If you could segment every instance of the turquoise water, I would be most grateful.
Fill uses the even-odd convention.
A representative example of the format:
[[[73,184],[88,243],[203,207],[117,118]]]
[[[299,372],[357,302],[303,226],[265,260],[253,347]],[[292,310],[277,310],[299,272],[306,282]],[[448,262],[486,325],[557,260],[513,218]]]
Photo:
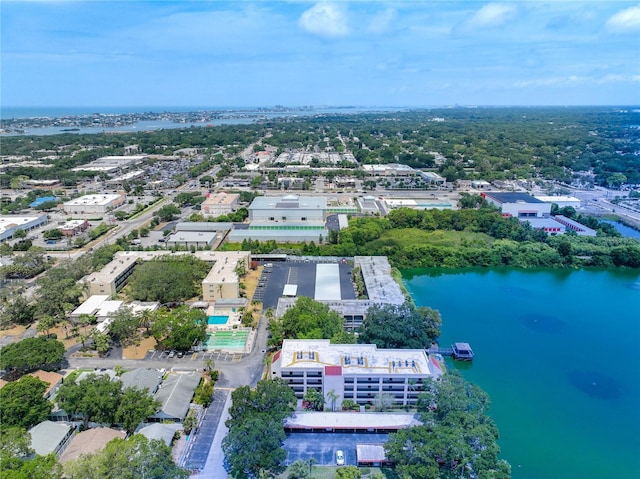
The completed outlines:
[[[230,316],[226,315],[213,315],[208,317],[208,324],[211,325],[219,325],[226,324]]]
[[[443,319],[441,345],[446,348],[454,341],[469,342],[475,351],[474,363],[448,363],[490,394],[492,402],[491,414],[500,429],[501,456],[510,462],[514,479],[554,479],[560,477],[590,479],[640,477],[640,346],[640,271],[534,271],[496,270],[436,271],[414,270],[403,272],[406,284],[417,305],[431,307],[440,311]]]

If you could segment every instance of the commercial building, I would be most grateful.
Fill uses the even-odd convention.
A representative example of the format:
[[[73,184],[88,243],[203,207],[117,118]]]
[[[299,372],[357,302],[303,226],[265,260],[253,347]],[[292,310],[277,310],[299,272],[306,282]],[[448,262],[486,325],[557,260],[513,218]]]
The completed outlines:
[[[239,206],[239,194],[221,192],[216,194],[208,194],[206,199],[201,205],[201,211],[203,215],[215,217],[228,214],[236,211]]]
[[[65,236],[74,236],[79,233],[86,231],[90,226],[88,220],[83,220],[77,219],[79,220],[70,220],[61,225],[60,229]]]
[[[420,198],[416,199],[400,198],[385,198],[381,200],[383,203],[386,210],[390,210],[400,208],[408,208],[420,210],[431,209],[452,209],[454,205],[450,201],[433,197],[435,198]]]
[[[188,248],[193,247],[197,248],[204,247],[211,247],[215,242],[217,238],[216,233],[212,232],[181,231],[180,231],[179,231],[167,237],[166,242],[167,247],[181,247]]]
[[[42,215],[36,216],[22,216],[4,215],[0,216],[0,241],[12,239],[17,231],[20,230],[29,231],[47,224],[48,222],[48,218],[46,214]]]
[[[147,158],[147,156],[137,155],[128,155],[126,156],[107,156],[103,157],[84,165],[73,168],[72,171],[82,171],[105,172],[112,172],[123,171],[131,166],[139,163]]]
[[[527,218],[531,218],[549,216],[551,211],[551,204],[547,203],[528,194],[515,192],[511,193],[497,192],[487,192],[480,195],[490,203],[501,209],[502,215],[506,217]]]
[[[534,197],[546,203],[553,204],[557,204],[558,208],[568,207],[572,207],[577,210],[581,205],[580,199],[570,196],[544,196],[538,195]]]
[[[86,195],[63,203],[63,208],[66,213],[71,214],[104,214],[118,207],[124,203],[125,199],[124,195],[114,194],[94,194],[90,195]]]
[[[271,377],[278,377],[284,379],[294,391],[298,399],[302,399],[309,389],[315,389],[323,395],[327,407],[333,410],[339,410],[343,400],[352,400],[360,405],[373,404],[379,395],[386,394],[393,398],[393,404],[404,406],[417,403],[418,394],[424,389],[423,380],[439,378],[443,373],[443,367],[435,357],[427,355],[425,349],[379,349],[373,344],[331,344],[329,340],[284,340],[281,350],[273,356],[271,367]]]
[[[295,195],[287,195],[283,197],[256,197],[248,208],[250,224],[234,228],[229,235],[229,241],[238,242],[248,239],[264,241],[273,240],[280,242],[298,242],[311,241],[318,242],[322,239],[327,239],[328,233],[325,222],[328,210],[326,197],[302,197]]]

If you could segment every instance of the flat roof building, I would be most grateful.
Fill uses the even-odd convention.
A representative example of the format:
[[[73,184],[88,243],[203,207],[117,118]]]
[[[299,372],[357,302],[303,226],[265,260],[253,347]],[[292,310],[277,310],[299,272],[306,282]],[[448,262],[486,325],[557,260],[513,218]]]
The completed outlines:
[[[273,240],[280,242],[299,242],[310,241],[319,242],[327,238],[328,232],[325,222],[328,212],[327,199],[323,197],[302,197],[295,195],[287,195],[283,197],[256,197],[248,208],[250,224],[243,228],[236,227],[229,233],[229,241],[238,242],[248,239],[264,241]]]
[[[239,204],[239,194],[221,192],[216,194],[209,194],[205,200],[201,205],[201,211],[203,215],[215,217],[228,214],[237,211]]]
[[[217,234],[214,232],[179,231],[169,236],[166,240],[166,245],[169,247],[183,247],[188,248],[193,247],[197,248],[202,247],[209,248],[214,244],[217,238]]]
[[[20,230],[29,231],[42,226],[48,223],[48,218],[46,214],[42,215],[21,216],[7,215],[0,215],[0,241],[12,239],[17,231]]]
[[[581,200],[575,197],[569,196],[547,196],[537,195],[534,197],[546,203],[555,204],[560,208],[567,207],[572,207],[577,210],[581,205]]]
[[[116,208],[123,204],[125,200],[124,195],[114,194],[94,194],[90,195],[86,195],[63,203],[63,208],[66,213],[71,214],[103,214]]]
[[[374,344],[331,344],[329,340],[295,340],[285,339],[281,350],[273,356],[271,367],[271,377],[279,377],[285,380],[294,391],[298,399],[302,399],[308,389],[315,389],[323,395],[326,405],[332,410],[339,410],[343,400],[352,400],[361,405],[373,404],[380,394],[389,394],[393,399],[394,404],[404,406],[417,403],[418,394],[423,390],[423,380],[439,378],[443,373],[443,367],[435,357],[427,355],[425,349],[379,349]]]
[[[549,216],[551,211],[551,204],[542,201],[526,193],[512,192],[507,193],[503,192],[485,192],[480,195],[490,203],[500,208],[503,216],[507,217],[526,218]]]

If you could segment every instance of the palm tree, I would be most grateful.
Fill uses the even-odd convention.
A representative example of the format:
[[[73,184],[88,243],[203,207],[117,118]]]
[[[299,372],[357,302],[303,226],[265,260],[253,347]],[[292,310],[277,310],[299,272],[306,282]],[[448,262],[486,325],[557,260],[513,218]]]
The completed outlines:
[[[338,393],[337,395],[334,389],[329,390],[326,394],[331,403],[331,412],[335,411],[335,405],[336,401],[339,397]]]

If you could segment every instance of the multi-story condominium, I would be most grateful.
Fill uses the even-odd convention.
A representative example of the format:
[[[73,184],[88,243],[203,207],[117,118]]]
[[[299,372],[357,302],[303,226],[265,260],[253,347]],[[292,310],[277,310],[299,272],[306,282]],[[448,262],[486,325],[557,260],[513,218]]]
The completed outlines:
[[[340,409],[343,400],[350,399],[361,405],[373,404],[379,394],[391,394],[395,405],[407,405],[416,403],[418,395],[423,389],[423,379],[438,379],[443,373],[444,368],[435,356],[429,356],[424,349],[378,349],[376,345],[368,344],[331,344],[329,340],[285,340],[280,351],[273,357],[270,376],[283,378],[294,391],[298,399],[302,399],[308,390],[314,388],[324,395],[326,406],[331,409]]]

